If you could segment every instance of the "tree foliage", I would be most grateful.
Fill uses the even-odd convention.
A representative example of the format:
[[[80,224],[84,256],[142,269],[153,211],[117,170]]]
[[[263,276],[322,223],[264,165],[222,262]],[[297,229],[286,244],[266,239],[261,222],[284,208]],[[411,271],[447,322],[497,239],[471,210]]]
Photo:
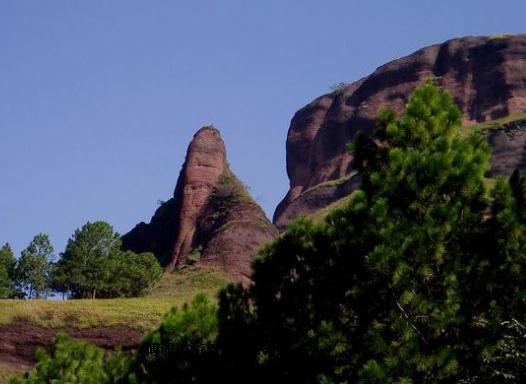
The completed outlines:
[[[513,319],[503,324],[504,328],[504,333],[497,343],[491,350],[487,351],[481,367],[480,374],[472,382],[490,384],[522,383],[526,382],[526,324]]]
[[[103,291],[109,278],[109,273],[108,263],[110,252],[118,246],[119,238],[118,234],[114,233],[113,228],[106,222],[99,221],[92,223],[87,223],[81,229],[77,229],[68,241],[65,251],[58,262],[54,271],[54,286],[60,290],[71,291],[75,297],[91,297],[95,298],[97,293]]]
[[[211,382],[217,378],[219,368],[218,364],[218,356],[215,342],[218,330],[217,319],[217,305],[209,302],[205,296],[197,295],[191,305],[185,305],[181,309],[173,308],[165,317],[160,327],[147,335],[142,344],[133,362],[129,380],[133,383],[196,383]]]
[[[525,194],[524,181],[517,176],[509,183],[499,181],[489,201],[485,193],[483,177],[488,168],[489,150],[481,136],[460,136],[460,114],[449,94],[428,83],[415,91],[408,102],[405,114],[399,119],[389,110],[380,113],[375,137],[358,136],[354,144],[355,164],[361,171],[362,188],[355,192],[347,206],[334,212],[322,224],[300,219],[265,250],[254,266],[254,287],[234,289],[221,300],[220,339],[224,356],[235,356],[241,342],[236,336],[257,335],[247,338],[252,344],[245,348],[244,366],[263,382],[288,380],[298,382],[447,383],[478,378],[481,367],[505,335],[505,324],[513,318],[523,319],[525,314]]]
[[[483,180],[489,165],[489,148],[481,136],[460,134],[460,113],[447,92],[442,92],[429,82],[414,91],[408,102],[405,114],[399,118],[387,109],[380,114],[375,136],[358,135],[350,147],[362,179],[362,186],[350,198],[345,206],[334,211],[323,221],[297,220],[276,240],[264,248],[254,264],[253,286],[231,285],[221,291],[219,309],[200,298],[191,306],[170,312],[159,329],[146,338],[125,381],[147,383],[226,382],[369,383],[520,383],[525,381],[526,259],[526,179],[517,172],[507,181],[500,179],[490,191],[486,191]]]
[[[16,282],[20,290],[27,293],[28,298],[39,297],[48,293],[49,288],[50,276],[54,251],[48,236],[45,234],[41,233],[36,235],[26,249],[23,250],[17,263],[15,272]]]
[[[10,246],[7,242],[5,245],[0,248],[0,298],[7,298],[12,296],[14,287],[15,279],[15,270],[16,260]]]
[[[53,272],[53,286],[57,291],[70,292],[75,298],[98,297],[137,296],[154,282],[159,279],[162,273],[161,267],[153,254],[149,253],[138,254],[122,251],[120,237],[107,222],[100,221],[88,223],[81,228],[76,230],[73,236],[68,241],[65,251],[56,265]]]
[[[108,262],[108,280],[105,285],[106,288],[101,293],[107,297],[116,297],[121,296],[130,297],[139,296],[154,283],[159,280],[162,274],[162,270],[158,261],[152,253],[146,253],[136,254],[130,251],[125,252],[116,248],[110,254]]]
[[[46,383],[63,384],[107,384],[116,383],[127,374],[128,366],[128,358],[119,352],[107,353],[95,346],[87,342],[73,340],[62,334],[57,336],[52,355],[42,349],[37,350],[37,362],[35,367],[21,377],[13,378],[9,383],[14,384],[42,384]]]

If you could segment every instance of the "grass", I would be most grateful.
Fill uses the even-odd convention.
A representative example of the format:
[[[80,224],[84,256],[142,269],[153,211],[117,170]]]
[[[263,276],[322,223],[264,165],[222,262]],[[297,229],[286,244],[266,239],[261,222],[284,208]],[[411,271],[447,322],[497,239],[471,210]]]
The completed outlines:
[[[490,36],[488,41],[492,41],[505,39],[509,37],[511,35],[507,34],[495,34]]]
[[[3,363],[0,362],[0,384],[3,384],[8,383],[9,380],[12,376],[17,375],[23,372],[25,368],[17,368],[7,364]]]
[[[95,300],[86,299],[61,301],[41,300],[0,300],[0,324],[7,324],[17,321],[27,321],[33,324],[49,328],[87,328],[99,326],[125,326],[145,331],[152,329],[158,324],[164,314],[172,307],[181,305],[192,300],[197,293],[202,293],[214,300],[220,288],[228,283],[228,279],[220,270],[209,267],[198,267],[188,266],[175,273],[165,274],[160,282],[146,296],[137,298],[99,299]]]
[[[214,301],[220,288],[225,286],[230,280],[221,270],[211,267],[183,266],[178,272],[163,275],[162,280],[143,297],[136,298],[102,299],[93,300],[89,299],[61,301],[41,300],[0,300],[0,324],[8,324],[18,321],[27,321],[39,326],[50,328],[87,328],[101,326],[109,327],[114,326],[124,326],[133,328],[143,331],[147,331],[157,326],[166,312],[172,307],[181,305],[192,300],[197,293],[203,293]],[[13,375],[19,374],[25,369],[16,367],[0,362],[0,384],[6,384]]]
[[[488,121],[468,127],[469,128],[476,131],[483,132],[489,130],[501,129],[507,124],[517,121],[526,120],[526,113],[522,113],[520,114],[516,114],[493,120]]]
[[[170,274],[165,274],[159,284],[155,287],[147,294],[146,298],[176,299],[178,305],[191,300],[198,293],[203,293],[208,296],[215,297],[219,289],[225,286],[231,279],[220,269],[215,267],[195,266],[183,266],[177,272]]]
[[[181,305],[192,300],[197,293],[203,293],[211,299],[216,300],[217,291],[231,280],[220,270],[212,267],[194,266],[185,266],[176,272],[163,275],[162,280],[143,297],[136,298],[102,299],[93,300],[89,299],[61,301],[41,300],[0,300],[0,325],[8,324],[18,321],[27,321],[36,325],[48,328],[87,328],[101,326],[109,327],[114,326],[124,326],[134,328],[145,332],[157,326],[164,315],[170,308]],[[24,369],[16,367],[0,362],[0,384],[8,383],[9,378],[24,371]]]
[[[229,165],[225,164],[224,170],[211,196],[211,197],[219,200],[223,200],[223,203],[228,205],[234,203],[241,203],[254,204],[254,202],[248,191],[248,187],[239,180],[231,170]]]
[[[340,209],[344,207],[348,204],[351,199],[353,194],[352,193],[338,200],[319,210],[308,216],[309,217],[316,221],[321,221],[325,219],[331,212],[337,209]]]
[[[341,178],[328,180],[324,182],[315,185],[309,188],[302,192],[300,196],[311,192],[317,189],[322,188],[338,187],[338,186],[343,184],[351,179],[359,173],[357,171],[353,171]]]

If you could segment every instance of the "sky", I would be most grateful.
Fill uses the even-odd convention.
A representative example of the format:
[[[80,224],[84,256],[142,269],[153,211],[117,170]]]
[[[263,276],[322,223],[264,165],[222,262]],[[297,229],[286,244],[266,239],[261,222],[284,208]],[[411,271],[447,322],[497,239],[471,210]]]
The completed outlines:
[[[200,127],[213,123],[222,133],[231,167],[270,217],[287,190],[285,142],[289,123],[295,111],[339,82],[352,82],[370,73],[386,62],[411,53],[419,48],[460,36],[526,32],[526,0],[449,0],[345,1],[277,0],[255,1],[153,0],[0,0],[0,243],[9,242],[17,254],[28,245],[35,233],[48,233],[58,256],[75,229],[89,221],[106,220],[121,234],[131,229],[136,223],[149,220],[160,201],[171,197],[190,139]]]

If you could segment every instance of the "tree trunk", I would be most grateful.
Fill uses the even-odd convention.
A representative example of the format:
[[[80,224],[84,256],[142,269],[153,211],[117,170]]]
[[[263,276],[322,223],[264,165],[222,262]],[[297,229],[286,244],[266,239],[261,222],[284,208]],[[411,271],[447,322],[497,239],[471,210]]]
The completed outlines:
[[[96,289],[93,289],[92,299],[94,300],[96,297]]]

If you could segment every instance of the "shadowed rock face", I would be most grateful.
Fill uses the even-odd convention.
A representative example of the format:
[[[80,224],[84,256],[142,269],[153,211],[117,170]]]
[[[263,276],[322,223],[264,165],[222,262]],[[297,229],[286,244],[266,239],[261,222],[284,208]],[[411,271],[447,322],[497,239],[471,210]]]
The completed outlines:
[[[274,222],[282,229],[293,215],[289,210],[292,202],[299,198],[304,198],[303,193],[314,186],[327,181],[342,178],[350,172],[352,158],[345,150],[346,143],[359,131],[371,131],[374,127],[374,120],[382,106],[388,105],[398,113],[402,112],[408,97],[416,87],[431,78],[440,86],[449,90],[462,111],[464,126],[526,111],[526,35],[498,37],[469,37],[450,40],[442,44],[426,47],[408,56],[385,64],[369,76],[329,94],[320,97],[298,111],[292,119],[287,138],[287,171],[290,181],[290,189],[275,211]],[[294,204],[294,210],[300,212],[301,199]],[[489,143],[499,143],[498,137]],[[334,201],[329,194],[325,198]]]
[[[158,208],[149,224],[142,222],[122,237],[124,248],[137,252],[154,252],[167,270],[172,271],[179,265],[188,262],[190,258],[200,257],[192,262],[216,265],[221,267],[234,278],[245,283],[250,281],[251,263],[259,248],[266,242],[274,238],[277,232],[258,205],[253,201],[227,165],[225,145],[218,130],[212,127],[204,127],[195,134],[187,152],[186,159],[178,179],[173,197]]]
[[[526,120],[520,120],[504,125],[501,129],[491,130],[486,133],[486,137],[492,149],[492,160],[491,176],[507,176],[515,169],[526,170]]]
[[[251,198],[243,185],[227,167],[216,184],[200,216],[196,236],[194,240],[194,249],[200,250],[200,256],[198,264],[213,265],[221,267],[237,280],[245,284],[251,282],[251,265],[254,257],[262,245],[275,238],[278,234],[277,230],[267,218],[264,212]]]

